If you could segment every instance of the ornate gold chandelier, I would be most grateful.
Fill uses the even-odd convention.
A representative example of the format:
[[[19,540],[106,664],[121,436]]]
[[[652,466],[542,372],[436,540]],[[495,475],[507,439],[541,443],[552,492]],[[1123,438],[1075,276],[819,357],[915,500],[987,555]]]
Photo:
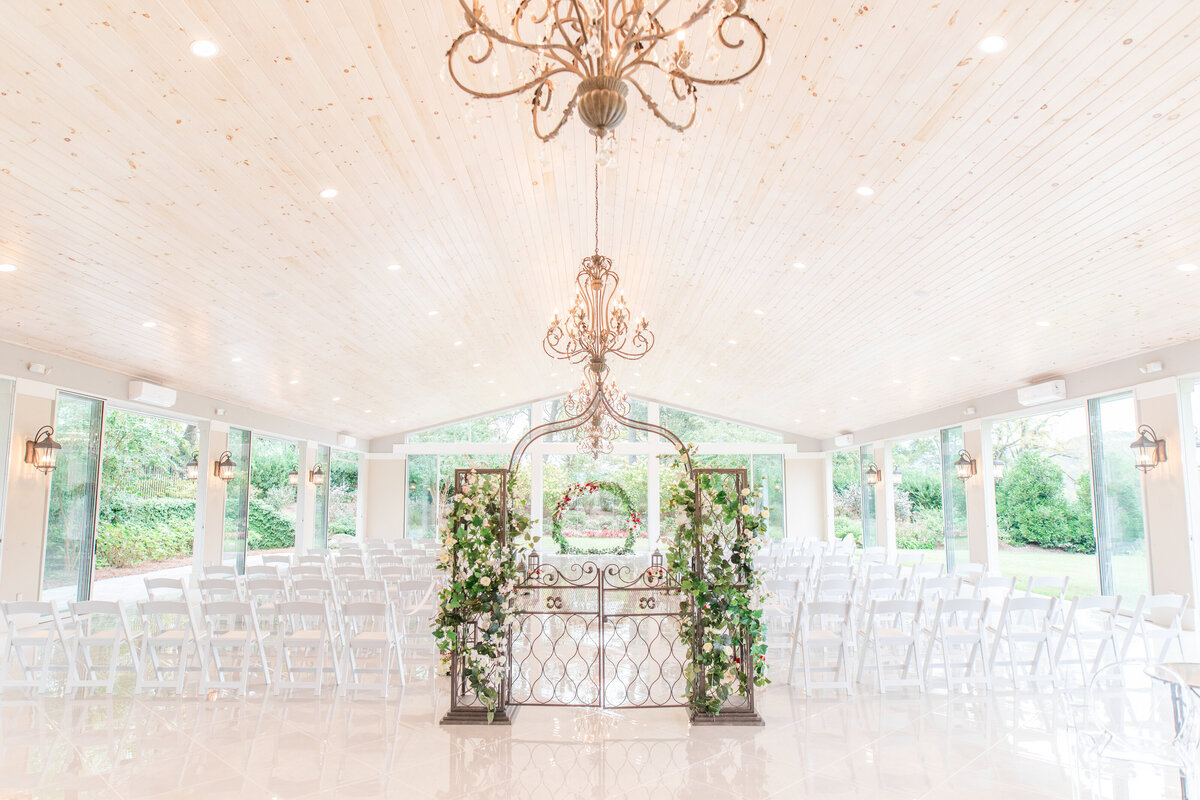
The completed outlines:
[[[591,408],[592,416],[579,430],[577,445],[578,452],[598,458],[602,454],[613,452],[613,441],[621,436],[623,428],[605,409],[610,408],[617,414],[624,416],[629,413],[630,407],[627,396],[604,374],[598,375],[590,370],[585,370],[579,386],[564,398],[563,408],[568,418],[584,414]],[[592,401],[598,394],[602,395],[605,403],[596,404]]]
[[[460,0],[467,27],[452,43],[447,54],[449,76],[459,88],[476,98],[495,99],[530,92],[534,131],[545,142],[555,137],[575,110],[592,133],[601,138],[617,127],[626,115],[628,88],[632,85],[653,115],[673,130],[684,131],[696,121],[698,86],[732,85],[750,75],[764,62],[767,38],[758,23],[746,13],[746,0]]]

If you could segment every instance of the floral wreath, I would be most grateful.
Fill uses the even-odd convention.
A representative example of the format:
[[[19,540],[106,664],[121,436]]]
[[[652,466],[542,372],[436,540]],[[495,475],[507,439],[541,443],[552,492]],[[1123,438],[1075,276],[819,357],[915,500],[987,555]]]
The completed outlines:
[[[619,484],[608,481],[589,481],[574,484],[567,489],[555,506],[552,516],[551,536],[558,545],[560,553],[565,555],[582,554],[627,555],[632,553],[642,525],[642,518],[636,511],[628,494]],[[571,545],[562,531],[564,514],[568,507],[580,497],[601,491],[606,491],[612,494],[623,504],[626,520],[626,535],[621,546],[615,549],[595,548],[581,548]]]

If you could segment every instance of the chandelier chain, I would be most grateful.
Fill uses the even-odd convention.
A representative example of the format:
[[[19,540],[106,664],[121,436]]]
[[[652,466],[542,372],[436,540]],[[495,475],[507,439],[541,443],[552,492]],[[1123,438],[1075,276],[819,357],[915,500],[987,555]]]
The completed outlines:
[[[599,164],[598,160],[594,160],[593,166],[594,176],[594,253],[598,256],[600,252],[599,245]],[[597,159],[599,154],[599,136],[594,139]]]

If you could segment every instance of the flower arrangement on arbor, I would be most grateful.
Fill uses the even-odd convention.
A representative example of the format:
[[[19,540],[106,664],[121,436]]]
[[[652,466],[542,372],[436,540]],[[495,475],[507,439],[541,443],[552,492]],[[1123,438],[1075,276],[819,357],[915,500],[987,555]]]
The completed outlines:
[[[588,554],[627,555],[633,552],[636,540],[640,533],[643,520],[634,508],[632,501],[625,489],[615,482],[605,481],[588,481],[574,484],[568,488],[556,504],[551,519],[551,536],[558,545],[560,553],[565,555]],[[622,505],[626,525],[620,533],[610,533],[609,529],[601,532],[601,538],[625,537],[622,545],[615,549],[593,548],[582,548],[571,545],[563,531],[563,516],[572,503],[580,497],[604,491],[611,493]]]
[[[667,555],[667,569],[681,576],[681,637],[689,646],[689,659],[684,671],[688,682],[688,703],[693,714],[718,714],[732,695],[747,697],[752,686],[766,685],[766,646],[760,610],[753,607],[752,598],[758,593],[761,581],[754,569],[753,556],[768,525],[769,511],[762,506],[761,491],[746,485],[737,491],[732,474],[698,472],[694,479],[684,471],[682,459],[677,458],[676,465],[685,476],[668,490],[667,502],[671,510],[684,512],[680,527]]]
[[[456,649],[462,676],[492,719],[500,699],[507,656],[509,615],[515,611],[514,587],[518,580],[518,568],[538,538],[529,536],[530,519],[518,513],[512,503],[514,478],[509,476],[506,491],[502,491],[500,475],[477,474],[473,469],[452,499],[452,504],[441,534],[440,568],[448,574],[448,584],[439,593],[439,609],[433,623],[433,632],[447,672]]]

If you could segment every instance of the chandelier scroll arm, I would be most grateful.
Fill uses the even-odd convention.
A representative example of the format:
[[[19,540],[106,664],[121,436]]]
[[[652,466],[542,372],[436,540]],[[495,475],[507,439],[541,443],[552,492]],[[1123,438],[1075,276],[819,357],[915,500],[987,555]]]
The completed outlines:
[[[536,427],[525,433],[515,446],[510,457],[509,473],[514,474],[528,447],[538,440],[554,433],[577,429],[586,425],[591,418],[603,404],[602,393],[597,391],[593,396],[586,409],[580,413],[567,419],[543,424]]]
[[[652,35],[645,35],[631,38],[628,43],[631,47],[639,43],[650,43],[647,50],[652,49],[654,45],[662,41],[666,41],[681,31],[685,31],[697,23],[710,11],[716,0],[709,0],[700,7],[689,18],[672,29],[664,29],[659,21],[659,16],[673,0],[665,0],[651,13],[650,18],[657,24],[659,32]]]
[[[551,101],[552,87],[547,91],[544,102],[540,103],[536,96],[531,103],[534,129],[535,134],[542,142],[548,142],[555,138],[572,116],[579,96],[573,92],[559,119],[552,129],[545,133],[541,131],[539,123],[539,111],[548,111]],[[569,70],[554,70],[551,74],[558,74]]]
[[[695,94],[691,92],[691,112],[686,123],[678,123],[665,116],[651,96],[634,77],[626,77],[627,81],[637,89],[648,109],[661,121],[670,128],[678,132],[684,132],[694,124],[696,118],[697,106]]]
[[[747,45],[747,41],[744,37],[735,43],[726,38],[725,25],[732,19],[741,19],[756,36],[758,47],[758,53],[752,64],[739,74],[726,78],[706,78],[689,73],[685,73],[688,79],[694,83],[707,86],[721,86],[730,85],[741,81],[757,70],[762,63],[766,55],[767,37],[759,24],[753,18],[741,13],[735,13],[724,18],[717,29],[718,39],[723,47],[729,50],[738,50]]]
[[[601,391],[603,406],[611,417],[627,427],[644,432],[661,436],[673,445],[680,454],[689,475],[693,473],[694,469],[686,446],[678,436],[667,428],[652,423],[636,420],[619,413],[608,401]]]

